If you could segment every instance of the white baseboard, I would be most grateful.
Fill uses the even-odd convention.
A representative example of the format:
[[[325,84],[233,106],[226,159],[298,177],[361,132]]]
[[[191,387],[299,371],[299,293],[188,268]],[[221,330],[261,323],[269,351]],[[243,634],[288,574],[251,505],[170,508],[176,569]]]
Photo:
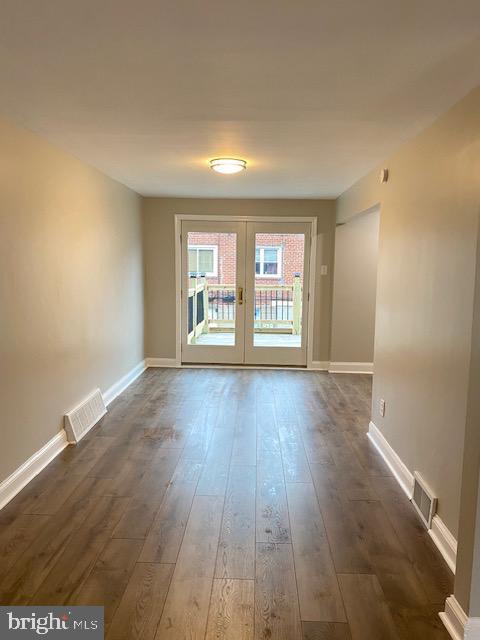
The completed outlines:
[[[469,618],[463,610],[454,595],[447,598],[445,605],[445,611],[439,614],[442,621],[453,640],[480,640],[480,618]]]
[[[372,421],[369,425],[368,437],[379,452],[401,487],[410,500],[413,493],[414,479],[413,475],[387,441],[383,435]]]
[[[36,476],[69,444],[65,430],[63,429],[19,467],[8,477],[0,483],[0,510],[11,500]],[[113,385],[108,390],[102,394],[104,399],[105,405],[109,404],[133,382],[145,369],[145,362],[142,361]]]
[[[456,569],[457,541],[446,526],[440,517],[436,513],[432,520],[432,527],[429,531],[429,534],[432,539],[444,558],[452,572],[455,573]]]
[[[379,452],[390,469],[399,484],[409,499],[412,499],[414,480],[414,476],[409,470],[373,422],[370,422],[369,426],[368,437]],[[451,570],[455,574],[456,566],[457,541],[437,513],[432,520],[432,527],[429,531],[430,536]]]
[[[445,606],[445,611],[440,613],[439,615],[448,632],[454,640],[464,640],[464,631],[468,618],[456,599],[453,595],[446,599]]]
[[[295,371],[302,372],[309,371],[310,369],[302,367],[283,365],[263,365],[223,364],[201,363],[182,363],[173,365],[174,367],[184,369],[216,369],[241,370],[257,371],[276,370],[295,372]],[[163,367],[169,365],[152,365],[155,366],[159,366]]]
[[[293,367],[286,365],[256,365],[234,364],[193,363],[183,363],[179,362],[175,359],[163,358],[145,358],[146,368],[181,368],[190,369],[194,368],[201,369],[223,369],[246,370],[277,370],[300,371],[314,370],[327,371],[329,363],[320,361],[313,361],[311,366],[303,367]]]
[[[11,500],[61,452],[68,444],[66,432],[63,429],[50,440],[19,467],[8,477],[0,483],[0,510]]]
[[[145,363],[147,368],[152,367],[171,367],[175,368],[181,366],[175,358],[155,358],[149,357],[151,358],[146,358]]]
[[[105,405],[107,406],[131,384],[135,380],[144,372],[147,366],[145,360],[142,361],[116,382],[104,392],[102,393]]]
[[[311,361],[311,366],[307,367],[309,370],[328,371],[330,365],[329,361]]]
[[[330,362],[328,369],[329,373],[352,373],[373,374],[374,367],[373,362]]]
[[[333,373],[338,373],[342,372],[349,373],[373,373],[373,363],[331,363],[328,361],[312,361],[310,366],[307,367],[308,370],[329,371]],[[187,368],[191,367],[214,368],[222,368],[251,369],[255,368],[254,366],[238,365],[215,365],[209,364],[183,365],[174,358],[156,358],[150,357],[145,359],[145,365],[147,368],[152,367],[182,367]],[[259,369],[280,369],[287,368],[280,366],[270,366],[272,367],[258,366]],[[345,365],[345,369],[341,369],[341,365]],[[338,364],[338,370],[336,367]]]

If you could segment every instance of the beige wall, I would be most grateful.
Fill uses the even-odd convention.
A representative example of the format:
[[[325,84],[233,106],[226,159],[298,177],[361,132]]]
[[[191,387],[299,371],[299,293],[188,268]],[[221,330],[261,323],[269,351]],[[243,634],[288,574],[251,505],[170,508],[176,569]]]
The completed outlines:
[[[0,120],[0,403],[1,411],[0,481],[6,477],[61,429],[63,415],[97,386],[104,391],[143,359],[143,286],[140,205],[140,198],[130,190],[55,148],[31,133]]]
[[[376,204],[381,203],[381,220],[378,270],[373,402],[373,420],[411,471],[419,470],[439,497],[438,512],[452,533],[457,537],[472,323],[476,235],[480,198],[480,88],[472,93],[384,163],[391,170],[388,183],[381,185],[378,180],[379,167],[349,189],[337,202],[338,221],[344,221]],[[386,415],[381,419],[378,409],[379,398],[386,399]]]
[[[174,214],[277,216],[316,216],[318,221],[317,271],[315,296],[315,321],[314,360],[324,361],[329,360],[331,304],[331,274],[332,270],[335,226],[335,202],[327,200],[267,200],[145,198],[143,207],[145,263],[146,275],[145,283],[146,287],[146,357],[175,358],[175,277]],[[328,276],[319,276],[319,264],[328,264]]]
[[[332,317],[331,362],[348,362],[369,363],[373,362],[375,323],[378,245],[380,214],[379,210],[375,209],[338,226],[336,230]]]

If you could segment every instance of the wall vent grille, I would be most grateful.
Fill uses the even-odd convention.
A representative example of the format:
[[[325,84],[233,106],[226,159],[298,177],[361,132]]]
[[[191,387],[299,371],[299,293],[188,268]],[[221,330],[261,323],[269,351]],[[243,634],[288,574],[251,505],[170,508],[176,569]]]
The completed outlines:
[[[437,507],[437,499],[422,477],[418,472],[414,472],[414,487],[412,499],[412,502],[427,529],[431,529],[433,516],[435,515]]]
[[[65,415],[64,422],[65,430],[67,434],[68,441],[71,443],[76,443],[106,414],[107,410],[101,393],[98,388],[92,394],[73,410]]]

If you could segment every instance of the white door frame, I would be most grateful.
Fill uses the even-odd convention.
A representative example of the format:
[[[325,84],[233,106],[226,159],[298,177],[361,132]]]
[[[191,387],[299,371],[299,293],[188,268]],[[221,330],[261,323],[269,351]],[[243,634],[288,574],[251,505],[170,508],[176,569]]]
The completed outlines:
[[[305,222],[311,224],[311,238],[308,291],[307,361],[307,369],[313,368],[313,348],[315,293],[316,261],[317,233],[317,217],[275,216],[239,216],[217,215],[175,214],[175,255],[176,319],[176,367],[182,366],[181,345],[182,310],[181,298],[182,278],[181,249],[181,233],[182,221],[186,220],[195,221],[216,221],[220,222],[231,221],[260,222]],[[247,368],[256,368],[251,365]],[[263,368],[259,364],[258,368]]]

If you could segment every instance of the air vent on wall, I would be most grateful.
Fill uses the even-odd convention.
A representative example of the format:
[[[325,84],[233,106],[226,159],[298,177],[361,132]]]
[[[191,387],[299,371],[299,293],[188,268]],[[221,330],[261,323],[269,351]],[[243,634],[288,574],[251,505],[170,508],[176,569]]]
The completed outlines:
[[[412,499],[412,502],[425,525],[429,530],[432,525],[432,519],[435,514],[437,506],[437,499],[432,492],[419,473],[415,471],[414,476],[414,487]]]
[[[99,421],[101,417],[105,415],[107,411],[101,392],[98,388],[76,408],[65,415],[64,423],[69,443],[76,443]]]

